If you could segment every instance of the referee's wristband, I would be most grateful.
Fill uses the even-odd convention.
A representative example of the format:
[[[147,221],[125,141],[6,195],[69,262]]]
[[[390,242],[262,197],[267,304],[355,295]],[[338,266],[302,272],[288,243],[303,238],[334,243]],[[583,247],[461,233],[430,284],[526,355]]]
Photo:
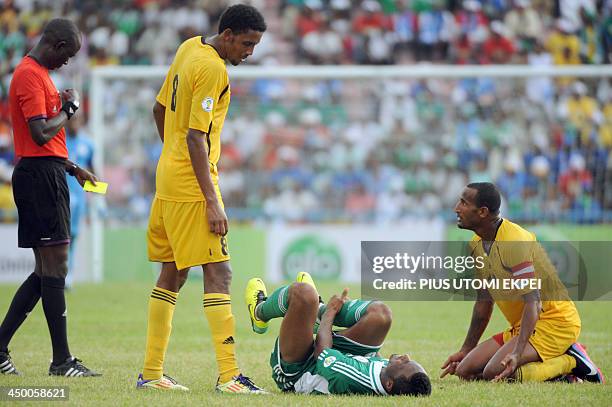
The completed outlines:
[[[70,120],[73,115],[75,114],[79,107],[79,105],[77,101],[73,102],[71,101],[67,101],[62,105],[61,110],[65,112],[67,115],[68,120]]]
[[[66,171],[69,175],[74,177],[78,168],[79,167],[75,164],[72,164],[71,166],[66,169]]]

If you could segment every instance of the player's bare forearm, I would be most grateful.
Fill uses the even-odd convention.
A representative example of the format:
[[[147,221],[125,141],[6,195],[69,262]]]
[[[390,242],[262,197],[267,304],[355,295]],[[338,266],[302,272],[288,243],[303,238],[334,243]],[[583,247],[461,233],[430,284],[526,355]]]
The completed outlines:
[[[535,328],[535,326],[539,317],[539,312],[538,310],[539,302],[538,298],[534,298],[534,295],[530,293],[524,297],[525,304],[522,315],[519,335],[513,352],[520,358],[529,339]]]
[[[332,328],[334,319],[348,298],[348,288],[344,288],[341,295],[333,295],[327,303],[326,309],[322,317],[315,342],[315,359],[325,348],[331,348],[333,343]]]
[[[189,129],[187,136],[187,144],[192,166],[198,183],[203,194],[207,204],[218,203],[218,201],[210,170],[207,147],[205,140],[206,134],[200,130]]]
[[[474,304],[470,326],[463,345],[461,349],[463,351],[467,354],[471,350],[476,347],[490,320],[492,313],[494,304],[492,300],[481,298]]]
[[[315,360],[323,350],[327,348],[331,348],[333,343],[332,332],[333,321],[335,317],[336,313],[326,311],[322,317],[318,332],[316,337],[315,344],[315,350],[314,354]]]
[[[158,134],[163,144],[164,141],[164,132],[165,118],[165,114],[166,108],[158,102],[156,102],[153,108],[153,114],[158,133]]]
[[[203,131],[189,129],[187,136],[187,142],[192,166],[197,180],[206,202],[206,215],[210,232],[223,236],[226,235],[229,229],[228,220],[220,201],[217,197],[210,171],[207,146],[204,140],[206,135]]]
[[[64,126],[68,119],[67,115],[64,111],[60,111],[60,113],[50,119],[39,119],[28,122],[31,137],[38,146],[43,146],[58,134],[59,132]]]

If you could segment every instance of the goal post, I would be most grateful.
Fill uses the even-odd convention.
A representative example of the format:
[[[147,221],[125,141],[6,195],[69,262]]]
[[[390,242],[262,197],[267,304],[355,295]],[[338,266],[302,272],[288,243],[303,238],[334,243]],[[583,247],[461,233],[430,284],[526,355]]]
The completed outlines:
[[[387,79],[414,80],[444,79],[455,80],[467,78],[492,78],[499,80],[513,79],[526,80],[530,78],[563,78],[570,77],[590,79],[612,78],[612,65],[588,66],[550,66],[504,65],[477,66],[431,65],[420,64],[416,65],[372,66],[244,66],[228,68],[230,81],[254,81],[263,79],[292,81],[297,84],[304,83],[314,83],[318,80],[354,81],[356,83],[365,83],[369,81],[383,81]],[[150,113],[154,102],[154,97],[168,69],[164,66],[105,66],[93,68],[92,72],[90,92],[90,129],[95,147],[94,164],[100,179],[105,180],[105,168],[108,161],[117,158],[107,156],[105,141],[110,137],[106,132],[113,131],[113,137],[132,137],[136,135],[128,132],[143,131],[144,124],[139,127],[129,122],[136,117],[151,127],[153,120]],[[138,110],[139,114],[121,119],[127,121],[125,134],[117,134],[107,125],[116,118],[108,115],[108,107],[123,103],[122,97],[107,100],[107,93],[117,82],[130,83],[142,83],[151,88],[145,96],[153,96],[142,101],[130,93],[135,89],[127,86],[115,91],[115,96],[125,92],[125,100],[130,99],[130,105],[124,109]],[[99,282],[104,279],[104,244],[105,220],[97,210],[91,210],[92,251],[90,258],[94,281]],[[102,205],[105,197],[96,195],[97,205]],[[116,109],[118,115],[122,114],[123,106]],[[246,98],[241,106],[248,105],[250,99]]]

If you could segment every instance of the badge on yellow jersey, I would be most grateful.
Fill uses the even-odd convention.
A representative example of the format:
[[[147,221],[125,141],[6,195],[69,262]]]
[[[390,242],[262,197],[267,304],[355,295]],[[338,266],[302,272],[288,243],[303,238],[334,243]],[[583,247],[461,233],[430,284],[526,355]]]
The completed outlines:
[[[205,97],[202,102],[202,106],[203,110],[207,112],[211,112],[213,110],[214,102],[213,98],[211,97]]]

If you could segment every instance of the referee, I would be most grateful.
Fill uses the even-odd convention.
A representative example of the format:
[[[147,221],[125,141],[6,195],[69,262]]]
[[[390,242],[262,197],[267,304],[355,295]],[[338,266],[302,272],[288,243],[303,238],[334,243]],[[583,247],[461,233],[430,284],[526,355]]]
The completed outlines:
[[[40,298],[51,338],[53,356],[48,375],[77,377],[77,376],[99,376],[70,354],[67,337],[66,306],[64,292],[70,237],[70,220],[69,197],[66,174],[76,177],[81,185],[87,180],[95,183],[96,177],[91,173],[68,161],[64,127],[79,107],[78,95],[75,90],[69,89],[59,93],[49,75],[49,70],[54,70],[64,65],[77,53],[81,46],[81,35],[74,23],[66,19],[53,19],[45,27],[40,41],[15,69],[10,85],[9,102],[13,129],[15,153],[19,160],[12,175],[13,193],[19,216],[18,235],[18,247],[33,249],[36,263],[34,271],[19,288],[0,327],[0,372],[4,374],[18,374],[8,352],[8,343]]]

